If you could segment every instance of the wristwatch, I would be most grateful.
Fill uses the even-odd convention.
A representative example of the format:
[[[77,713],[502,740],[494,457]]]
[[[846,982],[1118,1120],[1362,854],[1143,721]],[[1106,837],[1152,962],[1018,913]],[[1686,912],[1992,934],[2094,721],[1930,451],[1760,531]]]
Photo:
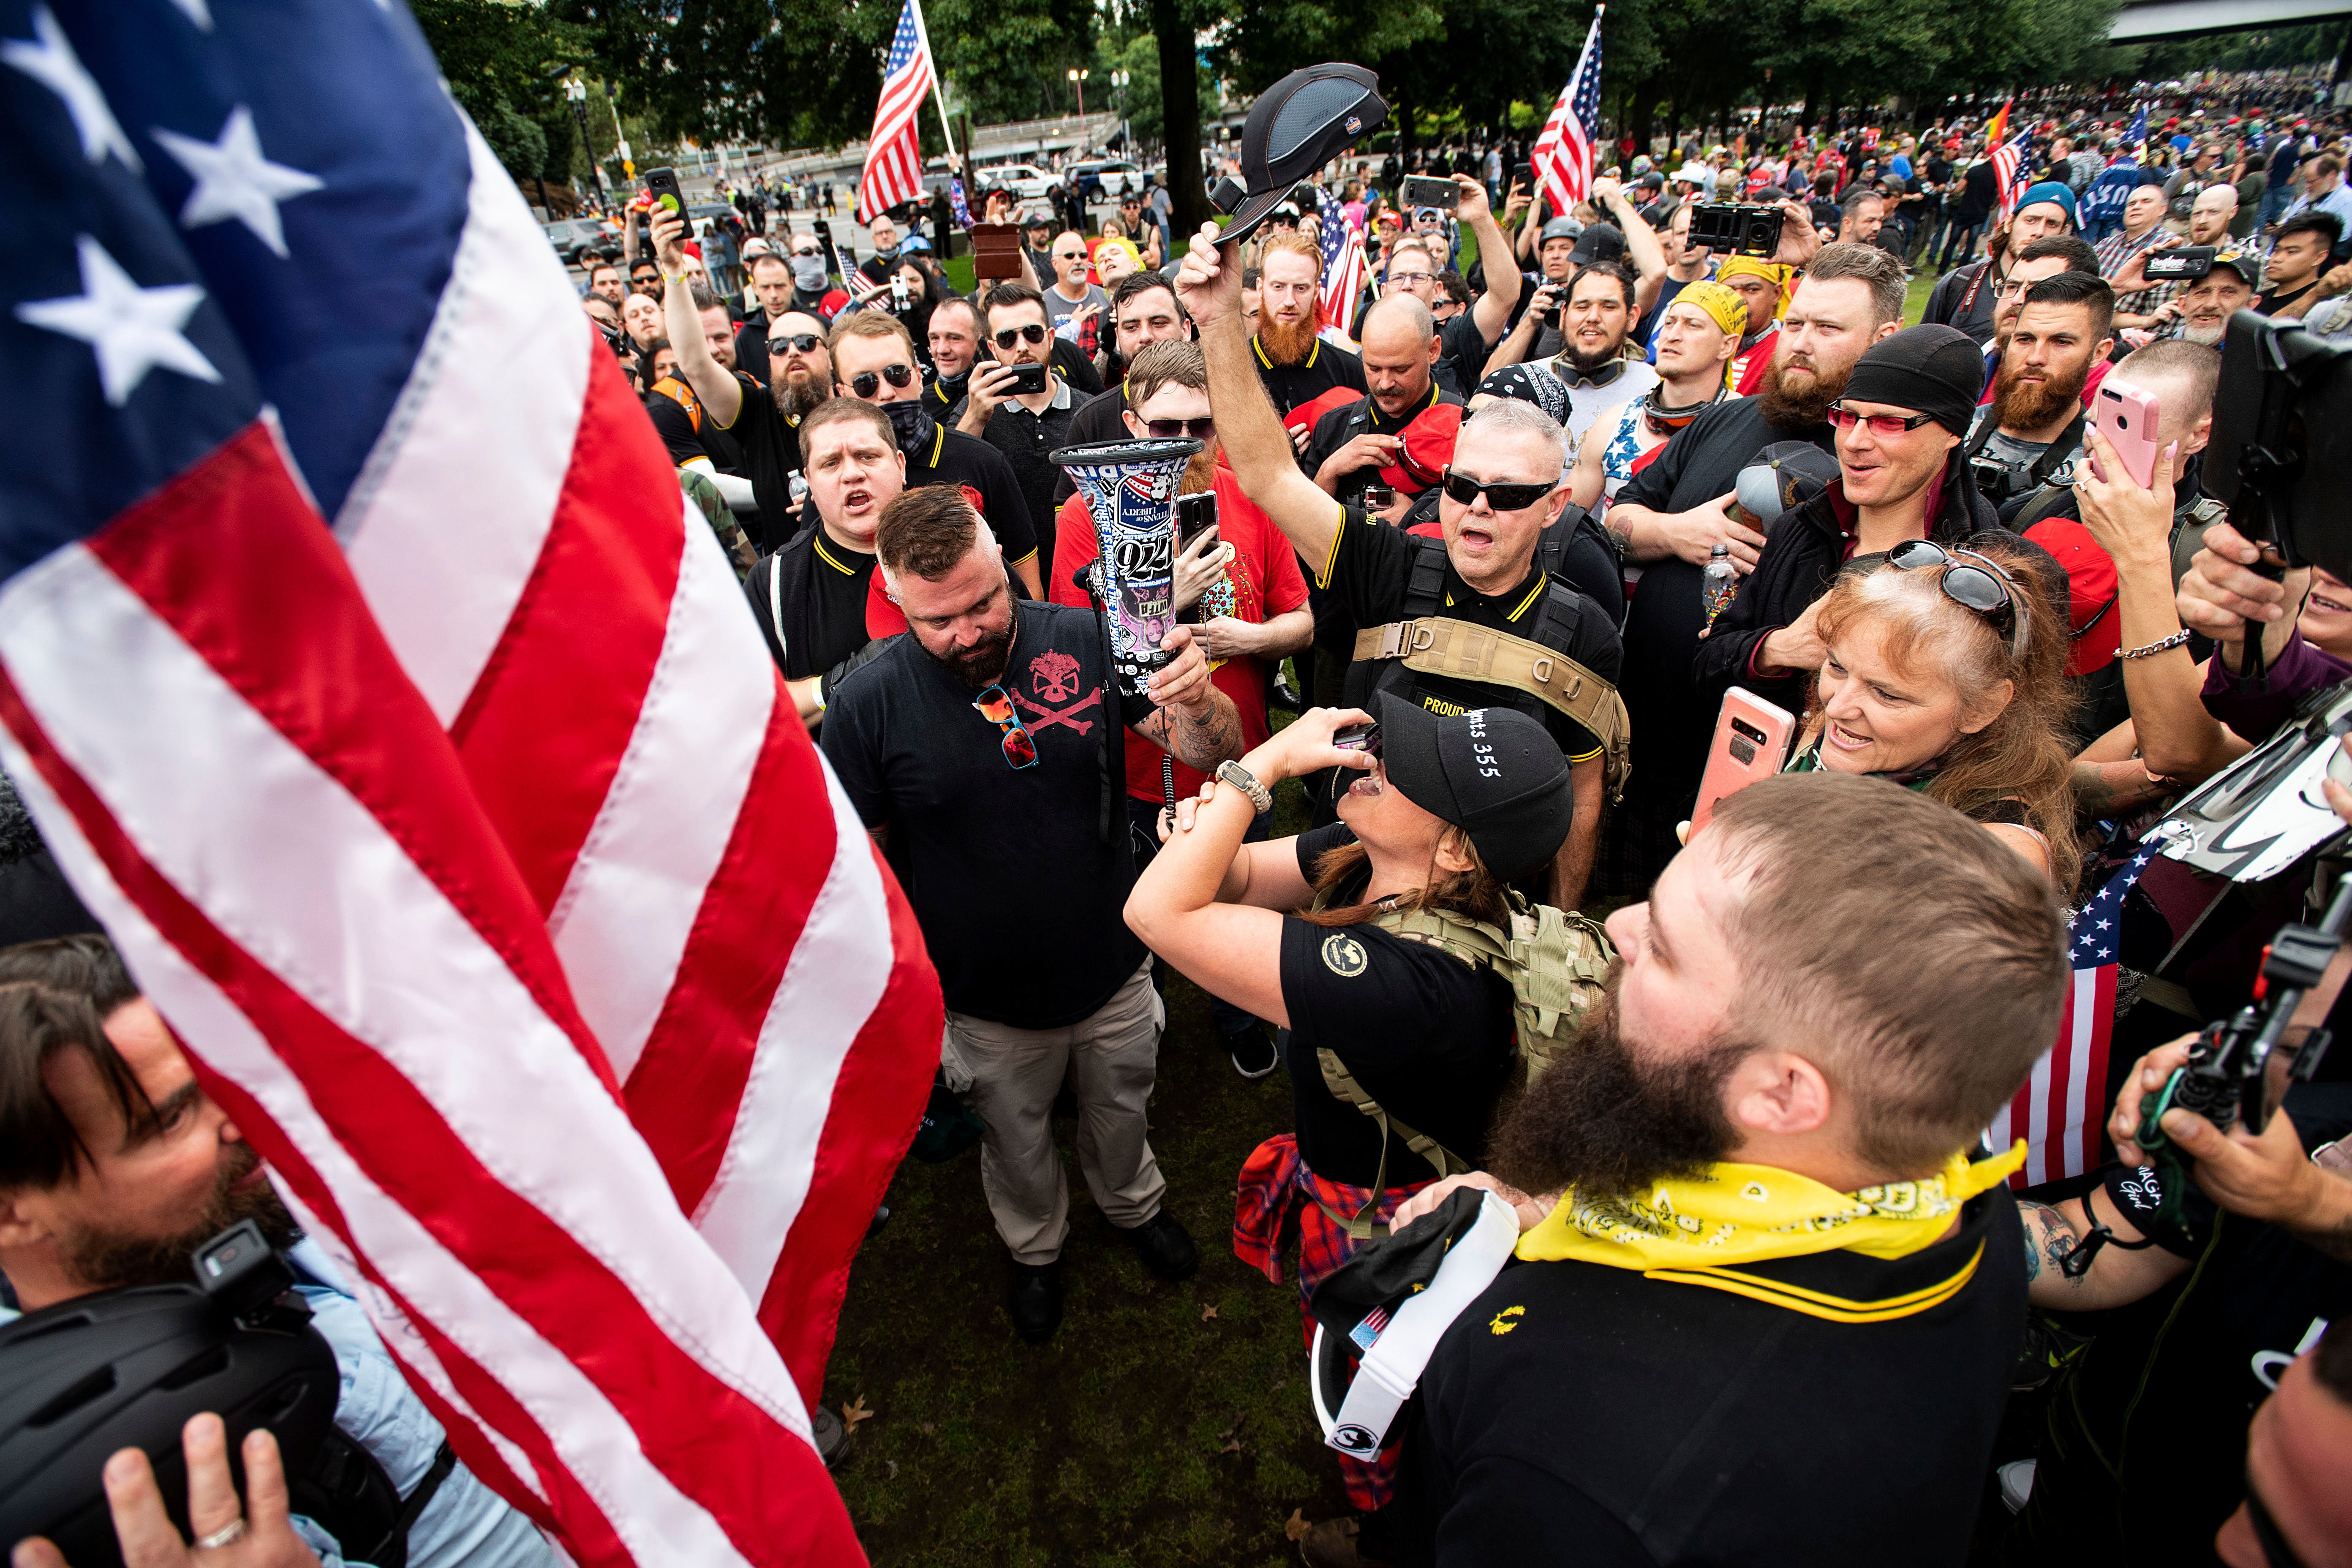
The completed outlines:
[[[1229,760],[1220,763],[1213,774],[1217,779],[1234,786],[1247,796],[1257,813],[1263,814],[1272,810],[1273,801],[1270,792],[1256,777],[1236,762]]]

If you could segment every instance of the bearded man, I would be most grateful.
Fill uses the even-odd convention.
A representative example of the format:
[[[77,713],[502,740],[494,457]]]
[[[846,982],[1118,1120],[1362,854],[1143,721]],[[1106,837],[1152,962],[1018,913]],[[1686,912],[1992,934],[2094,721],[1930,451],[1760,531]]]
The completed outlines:
[[[2043,484],[2070,484],[2087,421],[2084,395],[2094,367],[2105,364],[2113,346],[2114,292],[2105,279],[2068,270],[2032,283],[2026,289],[1994,378],[1991,402],[1979,412],[1961,455],[1979,492],[1993,503],[2004,525],[2016,516],[2028,498]]]
[[[948,1008],[945,1066],[985,1123],[981,1173],[993,1223],[1012,1255],[1007,1308],[1016,1332],[1033,1343],[1050,1338],[1062,1316],[1061,1251],[1069,1229],[1066,1182],[1049,1124],[1053,1103],[1066,1077],[1078,1099],[1079,1161],[1096,1205],[1160,1278],[1181,1279],[1198,1266],[1194,1244],[1161,1204],[1166,1188],[1144,1125],[1162,1017],[1145,951],[1120,916],[1134,875],[1115,784],[1103,773],[1106,723],[1124,725],[1128,748],[1154,747],[1204,773],[1244,752],[1234,700],[1213,685],[1198,627],[1175,626],[1160,645],[1172,658],[1135,694],[1122,690],[1092,611],[1015,599],[1001,546],[959,486],[906,489],[885,505],[874,539],[881,576],[910,632],[829,685],[821,742],[848,797],[873,835],[912,870],[907,884]]]
[[[1287,417],[1294,409],[1336,389],[1348,388],[1360,395],[1370,390],[1360,358],[1318,335],[1322,327],[1319,295],[1322,263],[1317,244],[1294,229],[1277,229],[1265,234],[1259,243],[1259,321],[1250,342],[1262,383],[1279,416]],[[1303,450],[1312,429],[1304,426],[1294,433],[1294,444]]]
[[[2055,1029],[2067,980],[2054,902],[2038,874],[1957,812],[1880,779],[1792,774],[1732,795],[1661,877],[1649,900],[1609,917],[1619,961],[1574,1052],[1548,1068],[1504,1116],[1487,1149],[1495,1171],[1438,1183],[1396,1215],[1401,1226],[1465,1184],[1491,1188],[1519,1212],[1517,1259],[1451,1322],[1422,1375],[1394,1508],[1398,1563],[1806,1564],[1873,1561],[1899,1538],[1906,1560],[1957,1567],[1964,1559],[2025,1321],[2026,1238],[2004,1178],[2022,1163],[2023,1145],[1981,1154],[1979,1131],[2015,1091]],[[1822,1476],[1866,1477],[1826,1508],[1808,1504]]]

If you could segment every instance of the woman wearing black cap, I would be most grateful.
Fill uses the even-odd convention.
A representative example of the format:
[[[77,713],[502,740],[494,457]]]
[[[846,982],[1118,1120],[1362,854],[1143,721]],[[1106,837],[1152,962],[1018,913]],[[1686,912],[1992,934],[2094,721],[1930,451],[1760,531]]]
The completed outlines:
[[[1793,712],[1802,710],[1808,683],[1824,651],[1814,623],[1817,605],[1843,564],[1857,555],[1882,554],[1906,541],[1925,539],[1948,547],[1989,531],[2017,544],[1953,458],[1973,416],[1983,377],[1982,353],[1967,335],[1949,327],[1924,325],[1894,333],[1864,350],[1829,415],[1841,473],[1821,494],[1781,514],[1734,599],[1697,646],[1695,674],[1706,713],[1712,715],[1725,690],[1736,683]]]
[[[1507,880],[1548,865],[1567,836],[1574,805],[1568,762],[1541,722],[1501,707],[1444,716],[1385,695],[1378,725],[1356,750],[1334,745],[1334,731],[1367,721],[1361,710],[1311,710],[1181,805],[1165,846],[1138,880],[1125,910],[1128,922],[1154,952],[1213,994],[1282,1026],[1297,1130],[1262,1143],[1241,1172],[1235,1251],[1278,1283],[1285,1235],[1297,1220],[1300,1303],[1365,1240],[1385,1233],[1388,1215],[1444,1171],[1474,1167],[1515,1062],[1513,985],[1444,932],[1482,931],[1507,942],[1515,906]],[[1290,839],[1244,846],[1243,837],[1276,783],[1330,766],[1352,780],[1339,802],[1339,823]],[[1368,1462],[1340,1458],[1350,1503],[1370,1515],[1390,1499],[1394,1452]],[[1575,971],[1596,986],[1609,954],[1597,928],[1576,926]],[[1380,1526],[1365,1524],[1368,1551]]]

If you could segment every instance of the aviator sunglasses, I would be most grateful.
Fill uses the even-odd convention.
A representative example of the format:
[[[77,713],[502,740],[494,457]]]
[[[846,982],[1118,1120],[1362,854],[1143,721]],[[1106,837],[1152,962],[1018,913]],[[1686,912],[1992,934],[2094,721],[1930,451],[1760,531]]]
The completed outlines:
[[[1939,586],[1946,596],[1986,618],[2009,637],[2011,658],[2019,657],[2025,630],[2022,606],[2011,590],[2016,579],[1991,559],[1969,551],[1956,549],[1949,551],[1928,541],[1909,541],[1896,546],[1885,556],[1888,566],[1899,571],[1941,568]]]
[[[915,376],[912,367],[905,363],[895,363],[886,367],[877,374],[872,372],[863,373],[851,377],[849,384],[856,396],[862,400],[871,400],[876,395],[882,381],[886,380],[892,387],[902,389],[909,385]]]
[[[1010,696],[1000,683],[982,690],[971,704],[973,708],[1000,729],[1002,752],[1009,767],[1017,770],[1034,766],[1038,760],[1034,739],[1018,717]]]

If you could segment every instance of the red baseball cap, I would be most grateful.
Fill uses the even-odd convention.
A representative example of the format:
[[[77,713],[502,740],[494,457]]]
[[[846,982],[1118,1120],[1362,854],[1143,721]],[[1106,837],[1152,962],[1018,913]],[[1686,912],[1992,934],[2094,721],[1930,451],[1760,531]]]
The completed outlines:
[[[2063,673],[2070,677],[2090,673],[2113,662],[2120,643],[2120,616],[2116,606],[2119,576],[2112,560],[2083,523],[2067,518],[2050,518],[2030,527],[2024,536],[2048,552],[2068,574],[2068,616],[2073,641]]]
[[[1381,468],[1381,482],[1394,489],[1416,493],[1437,483],[1452,460],[1465,410],[1461,405],[1441,404],[1425,408],[1412,418],[1402,431],[1402,444],[1396,455],[1398,461]]]
[[[1283,426],[1291,430],[1307,429],[1311,430],[1323,415],[1336,408],[1348,406],[1362,398],[1365,395],[1353,389],[1342,386],[1333,388],[1294,408],[1283,417]]]

